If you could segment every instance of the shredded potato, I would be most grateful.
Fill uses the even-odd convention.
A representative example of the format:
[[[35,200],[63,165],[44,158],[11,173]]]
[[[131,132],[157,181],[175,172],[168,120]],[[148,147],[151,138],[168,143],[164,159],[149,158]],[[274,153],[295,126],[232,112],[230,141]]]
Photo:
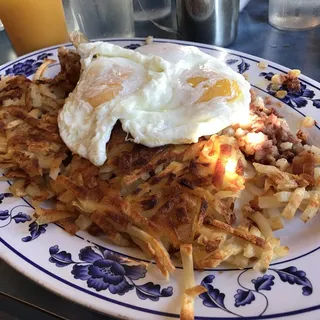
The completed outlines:
[[[308,204],[306,208],[301,215],[300,218],[302,221],[306,222],[312,218],[318,213],[320,205],[320,190],[316,190],[318,191],[314,191],[314,192],[310,198]]]
[[[55,222],[61,220],[68,218],[75,217],[76,214],[74,212],[64,211],[60,211],[52,209],[48,209],[36,208],[35,211],[36,221],[39,225],[49,223]]]
[[[308,116],[304,118],[302,122],[302,127],[308,128],[313,127],[316,123],[316,121],[312,118]]]
[[[199,285],[195,286],[194,273],[193,267],[193,263],[192,244],[184,244],[180,246],[181,258],[183,267],[185,290],[182,299],[182,304],[180,314],[180,320],[190,320],[194,319],[194,300],[198,295],[207,291],[204,287]]]
[[[276,197],[272,196],[262,196],[258,198],[258,205],[261,209],[278,208],[283,206],[283,203],[279,202]]]
[[[282,213],[282,216],[288,219],[294,218],[293,217],[298,208],[304,198],[305,190],[305,188],[297,188],[292,194],[290,197],[288,204],[287,204]]]
[[[42,77],[44,73],[48,66],[49,65],[57,61],[54,60],[46,59],[45,59],[43,63],[41,65],[37,70],[33,77],[34,82],[36,80],[40,80]]]

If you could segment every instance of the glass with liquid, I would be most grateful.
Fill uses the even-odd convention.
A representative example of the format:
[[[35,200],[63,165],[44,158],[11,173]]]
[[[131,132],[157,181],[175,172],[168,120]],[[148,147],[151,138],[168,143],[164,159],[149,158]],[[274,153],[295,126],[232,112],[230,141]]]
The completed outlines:
[[[156,20],[161,19],[167,16],[171,13],[171,0],[133,0],[134,15],[134,19],[135,21],[139,21]]]
[[[69,30],[78,30],[85,34],[90,39],[94,39],[108,37],[134,37],[133,7],[132,0],[63,0],[68,24]]]
[[[1,19],[12,44],[17,54],[20,55],[42,48],[58,44],[64,43],[69,41],[62,2],[61,0],[0,0],[0,19]]]
[[[304,30],[313,28],[320,25],[320,0],[269,0],[269,23],[273,26],[279,29],[286,30]]]

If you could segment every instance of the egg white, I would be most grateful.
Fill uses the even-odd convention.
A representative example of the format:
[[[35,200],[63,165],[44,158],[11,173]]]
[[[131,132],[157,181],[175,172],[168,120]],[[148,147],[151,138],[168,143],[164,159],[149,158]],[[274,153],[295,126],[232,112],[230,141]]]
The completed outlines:
[[[152,105],[156,108],[161,102],[170,100],[170,89],[166,84],[167,78],[163,70],[166,64],[164,60],[154,57],[147,57],[138,53],[107,43],[97,43],[80,44],[79,50],[82,58],[82,73],[75,89],[66,100],[63,108],[58,117],[58,124],[61,137],[71,151],[89,160],[98,167],[106,161],[106,143],[109,141],[112,129],[120,116],[113,111],[127,105],[127,109],[138,109],[142,104]],[[104,90],[116,83],[121,83],[122,89],[111,100],[103,101]],[[123,74],[128,75],[121,80]],[[98,100],[93,104],[90,100]],[[158,94],[153,95],[154,91]]]
[[[139,47],[137,51],[148,56],[157,55],[170,63],[170,86],[173,91],[171,100],[155,112],[149,109],[137,111],[139,116],[135,117],[136,111],[118,110],[125,116],[121,122],[124,130],[132,135],[134,143],[141,143],[149,147],[154,147],[166,144],[173,144],[197,142],[199,137],[216,133],[235,122],[249,115],[250,91],[250,85],[242,76],[226,66],[224,62],[202,52],[196,47],[171,44],[156,43]],[[206,102],[196,103],[204,92],[203,86],[191,87],[186,80],[198,76],[210,78],[205,84],[211,85],[220,79],[226,79],[237,82],[241,93],[240,97],[231,102],[226,101],[226,97],[217,97]]]
[[[121,121],[123,130],[131,134],[133,142],[143,144],[149,147],[153,147],[169,144],[192,143],[198,141],[199,137],[216,133],[235,122],[239,117],[243,118],[249,115],[250,85],[243,77],[225,65],[222,61],[202,52],[195,47],[188,47],[171,44],[153,44],[144,46],[135,51],[129,50],[107,43],[80,44],[79,51],[82,58],[82,73],[76,89],[68,97],[58,120],[61,137],[70,149],[98,166],[102,165],[107,158],[106,145],[110,138],[111,131],[117,120]],[[230,96],[218,95],[203,101],[204,96],[209,87],[221,83],[237,83],[237,92],[231,87]],[[109,100],[104,102],[105,88],[117,82],[121,82],[121,89]],[[200,78],[205,80],[191,86],[188,80]],[[125,79],[121,78],[124,73]]]

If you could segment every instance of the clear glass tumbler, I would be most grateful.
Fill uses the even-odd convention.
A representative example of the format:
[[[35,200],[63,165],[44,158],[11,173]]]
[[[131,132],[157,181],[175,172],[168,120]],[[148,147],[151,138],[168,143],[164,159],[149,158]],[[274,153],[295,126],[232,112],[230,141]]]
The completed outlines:
[[[135,21],[139,21],[156,20],[161,19],[167,16],[171,13],[171,0],[133,0],[134,15],[134,19]]]
[[[89,39],[93,39],[107,37],[134,37],[133,7],[132,0],[63,0],[66,18],[69,31],[78,30],[85,34]]]
[[[286,30],[304,30],[313,28],[320,25],[320,0],[269,0],[269,23],[273,26],[279,29]]]

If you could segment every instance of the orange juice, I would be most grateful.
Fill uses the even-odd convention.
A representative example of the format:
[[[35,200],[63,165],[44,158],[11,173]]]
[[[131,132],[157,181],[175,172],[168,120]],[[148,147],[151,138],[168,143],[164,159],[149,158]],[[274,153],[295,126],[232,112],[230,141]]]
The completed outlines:
[[[5,27],[7,33],[17,54],[20,55],[42,48],[49,46],[68,42],[68,35],[62,2],[61,0],[0,0],[0,17]]]

